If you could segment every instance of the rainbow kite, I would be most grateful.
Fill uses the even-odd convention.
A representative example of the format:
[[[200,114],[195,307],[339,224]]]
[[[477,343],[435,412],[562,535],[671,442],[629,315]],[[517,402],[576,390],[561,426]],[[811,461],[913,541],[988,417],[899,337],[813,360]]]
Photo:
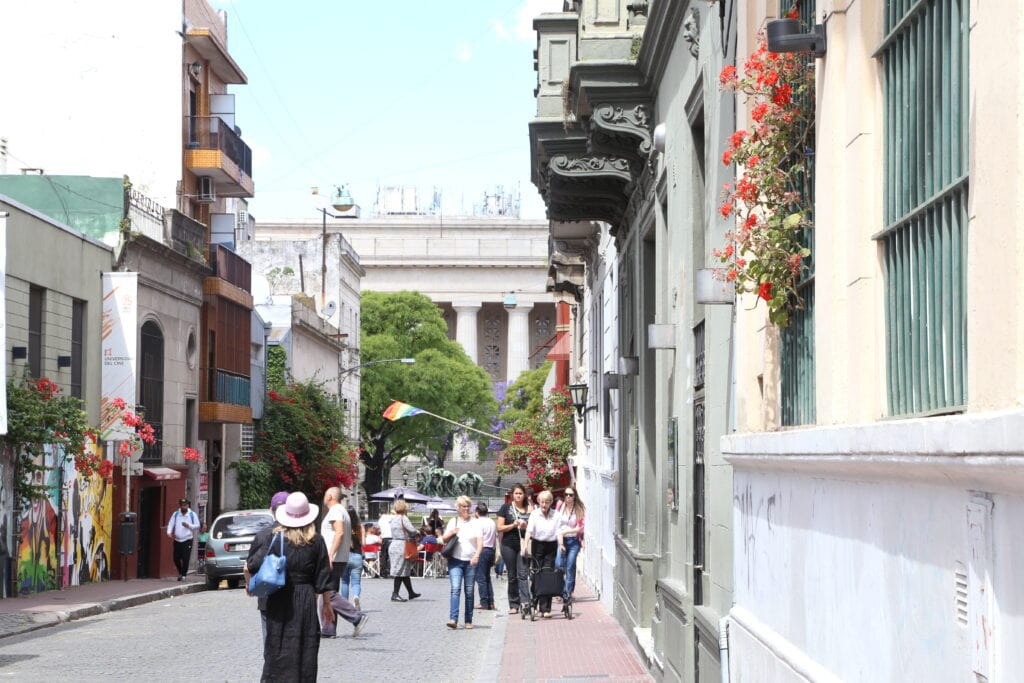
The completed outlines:
[[[383,412],[382,416],[389,421],[396,421],[403,418],[427,413],[428,412],[423,410],[399,401],[395,401]]]

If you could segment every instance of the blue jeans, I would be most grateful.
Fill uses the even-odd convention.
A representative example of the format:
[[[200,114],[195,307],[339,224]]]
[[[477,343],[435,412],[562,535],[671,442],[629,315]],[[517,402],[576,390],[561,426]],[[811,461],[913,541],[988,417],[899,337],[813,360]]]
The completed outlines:
[[[565,574],[563,594],[563,598],[567,598],[573,594],[575,584],[576,568],[576,561],[581,545],[578,537],[566,536],[564,540],[565,552],[559,549],[556,556],[555,567],[563,569]]]
[[[494,596],[492,580],[490,570],[495,556],[495,552],[494,548],[483,547],[476,569],[476,583],[482,608],[486,609],[494,607]]]
[[[474,581],[477,567],[466,560],[450,559],[448,567],[451,591],[450,604],[450,621],[457,622],[461,592],[464,590],[466,600],[465,605],[465,624],[471,624],[473,619]]]
[[[361,578],[363,566],[363,555],[356,553],[350,553],[346,567],[342,574],[341,579],[340,593],[344,598],[349,599],[351,590],[351,598],[359,598],[361,594]]]

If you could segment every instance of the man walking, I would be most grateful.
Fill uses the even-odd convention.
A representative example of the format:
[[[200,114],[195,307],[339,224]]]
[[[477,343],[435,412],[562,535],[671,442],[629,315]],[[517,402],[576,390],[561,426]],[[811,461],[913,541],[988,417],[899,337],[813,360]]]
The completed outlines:
[[[390,570],[389,549],[392,538],[391,521],[393,515],[390,507],[385,513],[381,515],[378,521],[378,525],[380,529],[381,545],[381,549],[379,554],[380,574],[381,579],[390,577]]]
[[[179,509],[172,514],[167,526],[167,536],[173,539],[174,543],[173,554],[174,563],[178,571],[178,581],[182,581],[187,574],[189,566],[194,534],[200,525],[198,518],[194,512],[190,510],[188,499],[183,498],[179,500]]]
[[[327,599],[336,614],[354,626],[353,636],[358,636],[368,620],[368,616],[339,594],[341,577],[346,567],[351,543],[351,521],[347,511],[342,503],[344,497],[339,487],[330,487],[325,491],[323,501],[326,513],[321,525],[321,534],[328,548],[328,555],[332,564],[331,583],[330,588],[333,594]],[[327,637],[331,637],[334,624],[325,624],[323,626],[323,634]]]

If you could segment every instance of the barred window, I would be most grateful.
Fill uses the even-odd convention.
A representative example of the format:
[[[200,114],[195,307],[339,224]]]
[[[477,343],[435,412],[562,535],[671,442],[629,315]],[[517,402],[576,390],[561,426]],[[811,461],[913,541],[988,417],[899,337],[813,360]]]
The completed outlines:
[[[788,325],[781,330],[780,375],[780,393],[781,425],[788,426],[814,424],[816,420],[814,316],[815,299],[814,276],[814,228],[804,228],[801,237],[802,244],[811,250],[811,255],[804,260],[797,290],[804,308],[792,311]],[[814,207],[814,149],[815,137],[812,132],[808,137],[810,147],[802,152],[807,155],[806,174],[799,174],[795,190],[804,195],[809,206]],[[785,14],[793,8],[798,10],[799,20],[807,31],[815,24],[815,0],[780,0],[780,13]],[[814,224],[813,208],[810,220]]]
[[[966,272],[968,169],[968,0],[887,0],[885,7],[885,37],[876,54],[882,62],[884,121],[884,229],[875,236],[882,248],[885,291],[886,359],[889,415],[907,416],[948,412],[964,408],[966,393]]]

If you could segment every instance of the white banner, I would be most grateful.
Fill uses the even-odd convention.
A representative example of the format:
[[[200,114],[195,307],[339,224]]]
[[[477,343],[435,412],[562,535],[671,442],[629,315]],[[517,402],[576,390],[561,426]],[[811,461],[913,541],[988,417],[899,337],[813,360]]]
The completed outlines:
[[[0,362],[0,434],[6,434],[8,426],[7,413],[6,378],[6,362]],[[6,256],[7,212],[0,212],[0,284],[6,284]],[[7,349],[6,338],[6,292],[0,298],[0,349]]]
[[[120,421],[121,411],[114,404],[115,399],[123,399],[127,410],[134,412],[136,403],[137,334],[137,273],[125,272],[103,273],[103,306],[101,332],[102,366],[100,431],[107,440],[126,440],[134,433],[134,429],[126,426]]]

